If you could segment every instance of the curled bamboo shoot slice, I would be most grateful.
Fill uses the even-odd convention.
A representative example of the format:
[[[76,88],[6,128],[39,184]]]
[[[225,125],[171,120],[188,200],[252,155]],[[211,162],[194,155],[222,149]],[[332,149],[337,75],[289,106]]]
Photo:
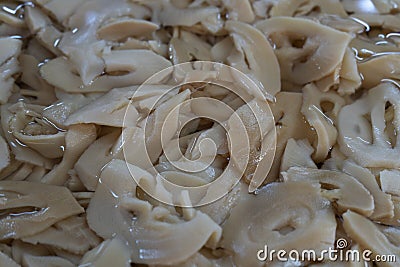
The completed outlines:
[[[65,139],[65,150],[63,158],[61,162],[56,166],[47,174],[41,179],[41,182],[54,185],[64,185],[68,178],[68,171],[73,168],[75,163],[77,162],[79,158],[89,145],[93,143],[97,136],[96,127],[92,124],[79,124],[71,126],[66,134]]]
[[[117,51],[113,51],[103,57],[106,66],[105,71],[112,74],[120,72],[121,75],[101,75],[88,85],[83,85],[81,77],[75,74],[75,69],[71,63],[64,57],[60,57],[49,61],[41,67],[40,71],[43,78],[49,83],[67,92],[74,93],[106,92],[114,88],[118,88],[140,84],[154,74],[172,65],[164,58],[148,50],[121,50]],[[141,67],[146,64],[146,68]]]
[[[345,103],[344,99],[334,92],[326,92],[324,93],[318,90],[314,84],[308,84],[303,89],[303,105],[301,111],[311,126],[315,128],[318,137],[314,144],[313,144],[316,150],[313,159],[317,162],[321,162],[325,160],[330,150],[336,142],[337,132],[335,125],[336,118],[341,108]],[[322,106],[326,102],[334,105],[331,111],[325,112]]]
[[[0,91],[0,104],[4,104],[7,103],[14,85],[14,81],[13,75],[19,72],[19,64],[17,59],[21,51],[22,46],[22,42],[20,40],[6,37],[2,37],[4,38],[0,38],[0,85],[2,89]]]
[[[228,60],[231,64],[231,66],[237,68],[247,74],[264,90],[271,96],[275,96],[280,91],[281,87],[279,67],[278,61],[269,42],[268,41],[259,30],[245,23],[233,21],[228,21],[226,24],[226,28],[230,32],[235,44],[237,51],[228,58]]]
[[[390,195],[383,192],[379,186],[374,175],[367,169],[362,167],[358,165],[353,162],[347,160],[343,164],[343,171],[348,174],[357,179],[361,183],[363,184],[366,189],[370,192],[373,197],[375,206],[374,211],[370,216],[371,220],[379,221],[380,219],[391,218],[394,216],[394,206]]]
[[[129,248],[124,241],[117,237],[106,240],[98,246],[85,254],[81,261],[79,266],[108,267],[112,265],[120,267],[131,267],[130,253],[131,253]]]
[[[1,124],[5,139],[9,145],[11,151],[14,155],[16,160],[27,163],[35,165],[44,167],[47,169],[51,169],[54,164],[53,161],[45,157],[38,152],[25,145],[21,144],[21,142],[13,135],[13,131],[10,126],[12,121],[15,119],[15,115],[9,110],[13,105],[7,104],[5,105],[1,105],[0,109],[1,113],[0,120],[1,118]]]
[[[10,122],[10,128],[14,137],[20,141],[23,144],[38,152],[45,157],[53,159],[62,157],[64,153],[63,148],[65,145],[65,137],[66,133],[59,130],[48,122],[46,120],[42,115],[42,107],[33,105],[27,106],[22,103],[19,103],[9,108],[16,113]]]
[[[169,48],[171,57],[174,64],[178,64],[195,60],[199,60],[210,61],[211,59],[211,46],[206,42],[192,33],[182,30],[178,36],[171,39]],[[196,43],[196,47],[193,46],[193,43]]]
[[[74,168],[84,186],[90,191],[95,191],[102,168],[114,157],[111,153],[113,145],[115,144],[119,136],[119,131],[117,131],[101,137],[92,143],[83,153],[75,164]]]
[[[22,54],[19,58],[21,66],[22,72],[21,81],[33,89],[22,89],[21,94],[28,97],[32,97],[35,99],[31,102],[34,104],[45,105],[49,105],[57,101],[57,99],[55,95],[54,88],[47,83],[40,75],[38,66],[40,62],[34,57],[26,54]]]
[[[385,170],[381,172],[380,173],[380,181],[382,189],[383,192],[394,195],[399,196],[400,196],[400,171],[398,170]]]
[[[391,55],[381,55],[366,61],[358,64],[360,73],[363,78],[362,83],[364,87],[368,88],[372,88],[378,85],[384,79],[400,79],[400,74],[399,70],[400,66],[400,54],[393,54]]]
[[[333,72],[336,67],[341,63],[347,47],[351,39],[350,35],[319,24],[308,19],[300,18],[278,17],[257,22],[256,27],[262,31],[272,42],[275,48],[275,53],[280,64],[282,79],[297,84],[303,85],[310,82],[318,80]]]
[[[341,151],[347,156],[353,159],[359,164],[364,167],[372,167],[395,168],[400,167],[400,161],[399,157],[400,149],[400,113],[400,93],[397,87],[388,83],[382,83],[382,84],[368,91],[368,93],[355,102],[342,108],[338,117],[338,128],[339,130],[338,141]],[[387,106],[393,106],[393,117],[392,122],[386,121],[385,115],[389,110]],[[388,135],[385,130],[391,123],[395,133],[393,139]]]
[[[173,265],[187,259],[193,255],[205,245],[214,249],[221,236],[221,228],[204,213],[196,210],[190,220],[184,220],[169,210],[161,206],[154,206],[149,202],[136,198],[136,185],[135,180],[153,190],[157,190],[157,182],[151,174],[135,166],[120,160],[113,160],[103,169],[98,186],[87,211],[89,224],[92,229],[103,238],[110,238],[115,235],[120,236],[131,246],[131,258],[133,262],[145,264],[168,264]],[[110,215],[100,220],[100,210]],[[186,235],[180,235],[183,231]]]
[[[303,97],[301,93],[285,92],[279,92],[276,97],[276,102],[270,105],[276,122],[277,142],[274,161],[268,177],[267,181],[274,181],[279,175],[279,170],[281,163],[281,158],[284,152],[288,140],[292,138],[295,139],[308,139],[311,144],[316,139],[315,134],[301,112]]]
[[[100,242],[100,238],[95,235],[88,227],[86,221],[86,217],[73,216],[62,221],[58,222],[54,225],[43,231],[34,235],[22,238],[23,241],[34,245],[40,244],[45,245],[51,247],[55,247],[78,255],[82,255],[92,248],[96,247]]]
[[[71,114],[68,118],[65,123],[67,126],[76,124],[85,123],[85,124],[92,123],[109,126],[118,127],[132,127],[136,125],[139,115],[135,107],[132,106],[128,107],[133,90],[126,88],[124,89],[113,89],[109,92],[80,109]],[[125,119],[125,125],[123,124]]]
[[[255,19],[255,15],[251,6],[251,4],[249,0],[223,0],[224,5],[225,5],[229,12],[229,19],[241,21],[247,23],[251,23]]]
[[[316,164],[315,164],[311,158],[311,156],[314,151],[313,147],[312,147],[307,139],[299,140],[289,139],[286,145],[286,147],[281,160],[281,166],[280,171],[282,172],[286,171],[292,167],[300,167],[317,168]]]
[[[128,18],[121,18],[119,19],[114,19],[108,23],[106,23],[97,30],[97,34],[100,39],[104,39],[110,41],[117,41],[125,39],[129,37],[140,37],[147,36],[159,28],[159,25],[145,20],[134,19]]]
[[[83,208],[78,204],[68,189],[64,187],[53,186],[36,183],[20,181],[0,181],[1,202],[3,203],[1,209],[8,214],[0,219],[0,240],[12,238],[21,238],[39,233],[47,228],[51,225],[70,216],[79,214],[84,212]]]
[[[389,241],[387,237],[383,234],[375,224],[366,218],[352,211],[347,211],[343,216],[343,225],[346,232],[350,237],[364,248],[369,249],[372,253],[372,257],[378,255],[395,255],[397,263],[400,260],[400,248]],[[382,264],[382,266],[397,266],[396,263],[391,263],[387,262]]]
[[[353,210],[367,216],[371,215],[374,209],[374,202],[371,193],[357,180],[355,178],[344,173],[333,171],[305,168],[293,167],[283,174],[283,176],[285,181],[306,181],[315,184],[320,184],[322,189],[327,190],[324,195],[325,197],[329,198],[332,202],[336,202],[339,211],[343,212],[349,209]]]
[[[301,16],[314,15],[314,13],[331,14],[339,15],[343,17],[347,16],[347,14],[340,2],[341,1],[335,0],[331,1],[317,0],[301,0],[297,1],[287,0],[280,0],[272,7],[270,12],[272,17],[279,16],[290,16],[288,17]]]
[[[222,246],[234,252],[233,257],[235,263],[239,266],[264,266],[265,262],[258,261],[256,257],[247,257],[250,255],[257,255],[257,251],[265,246],[266,239],[267,240],[269,249],[274,249],[277,251],[281,249],[295,249],[299,251],[306,249],[312,249],[316,251],[320,251],[327,248],[333,244],[335,238],[336,224],[333,211],[326,199],[322,198],[319,193],[319,188],[305,182],[288,182],[284,183],[272,183],[259,190],[256,195],[244,194],[238,204],[232,211],[230,216],[224,225]]]

